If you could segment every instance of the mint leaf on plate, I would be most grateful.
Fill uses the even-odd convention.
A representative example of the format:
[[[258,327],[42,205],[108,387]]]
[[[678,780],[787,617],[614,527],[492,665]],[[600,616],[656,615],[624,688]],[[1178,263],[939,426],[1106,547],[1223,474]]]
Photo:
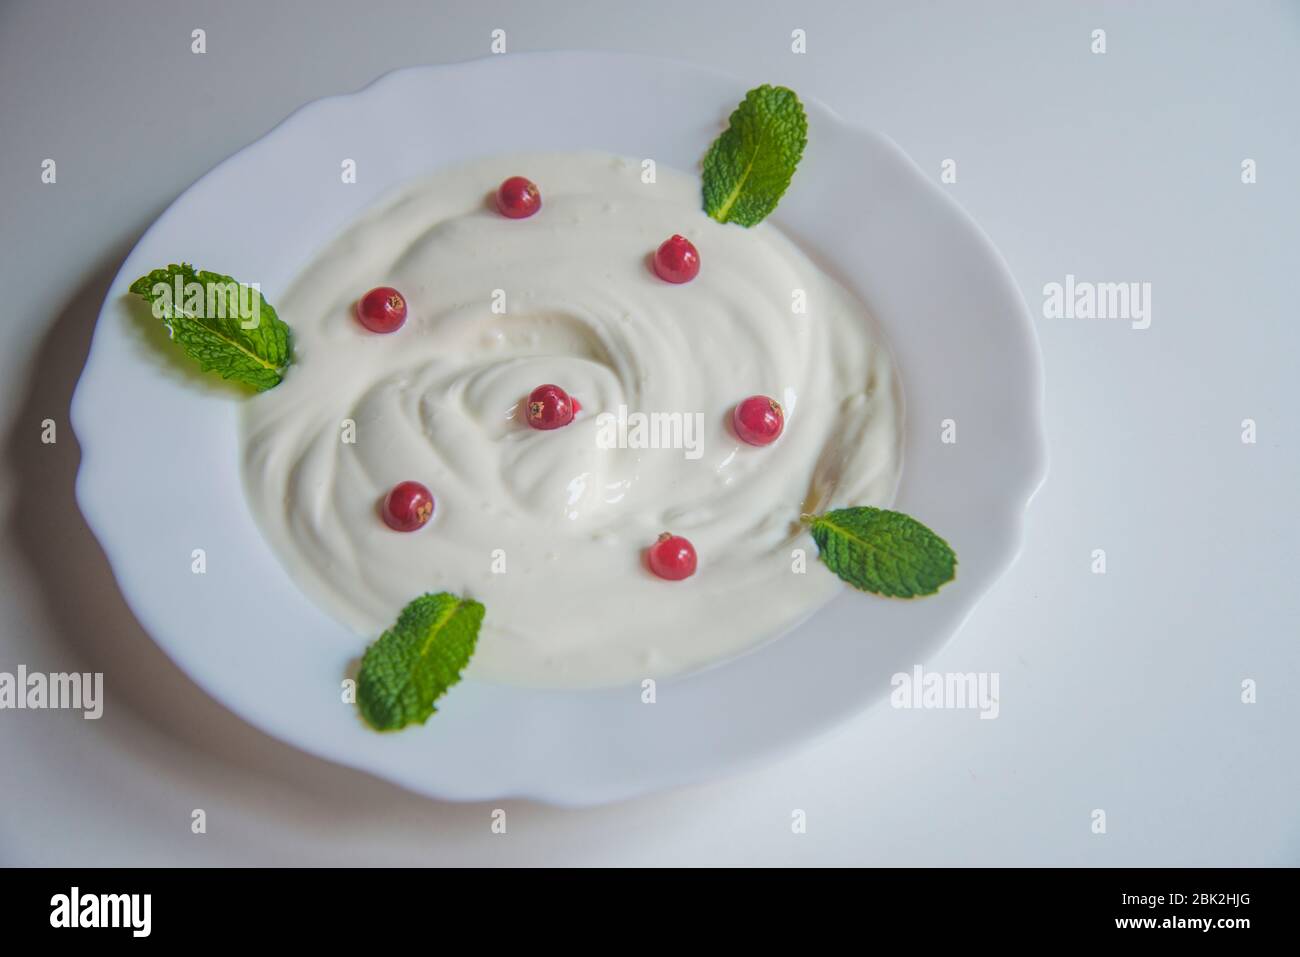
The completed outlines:
[[[932,594],[955,576],[956,556],[949,544],[924,525],[903,513],[871,507],[854,507],[829,511],[819,516],[805,517],[823,562],[842,579],[858,589],[891,597],[909,598]]]
[[[155,316],[165,324],[172,339],[206,371],[218,372],[223,378],[237,380],[263,392],[281,382],[284,369],[293,361],[289,329],[255,287],[239,284],[232,277],[195,269],[184,262],[153,271],[133,282],[129,291],[150,302]]]
[[[772,212],[788,187],[807,142],[807,119],[802,105],[793,91],[786,88],[763,85],[750,91],[730,117],[729,126],[714,142],[703,160],[703,187],[704,207],[709,216],[721,223],[734,222],[746,227],[754,226]]]
[[[459,680],[473,653],[485,610],[481,603],[445,593],[421,595],[406,606],[393,626],[368,647],[362,659],[357,686],[357,702],[363,718],[377,731],[397,730],[413,723],[423,724],[436,710],[433,703]]]

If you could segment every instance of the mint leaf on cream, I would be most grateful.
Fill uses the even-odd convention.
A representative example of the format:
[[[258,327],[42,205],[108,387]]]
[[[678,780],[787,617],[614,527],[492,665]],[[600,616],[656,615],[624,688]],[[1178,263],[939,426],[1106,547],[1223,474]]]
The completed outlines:
[[[153,271],[133,282],[129,291],[151,303],[153,314],[165,324],[171,337],[203,369],[243,383],[261,392],[281,382],[284,369],[293,361],[289,329],[256,287],[240,284],[228,276],[195,269],[185,262]]]
[[[437,710],[433,703],[459,680],[473,653],[485,610],[481,603],[445,593],[421,595],[406,606],[393,626],[368,647],[363,657],[357,682],[357,702],[362,716],[372,728],[382,731],[397,730],[414,723],[422,724]]]
[[[764,85],[749,91],[729,119],[729,127],[714,142],[703,160],[703,188],[704,210],[720,223],[734,222],[746,227],[754,226],[772,212],[789,185],[807,142],[807,119],[802,105],[794,92],[786,88]]]
[[[932,594],[955,577],[956,556],[949,544],[920,522],[902,513],[871,507],[854,507],[829,511],[821,515],[805,517],[823,562],[842,579],[858,589],[891,597],[909,598]]]

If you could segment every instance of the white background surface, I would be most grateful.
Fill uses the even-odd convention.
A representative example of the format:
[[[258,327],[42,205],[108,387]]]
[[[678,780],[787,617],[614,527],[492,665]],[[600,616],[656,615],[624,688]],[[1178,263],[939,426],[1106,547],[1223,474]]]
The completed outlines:
[[[1300,864],[1300,709],[1296,381],[1300,337],[1293,293],[1300,236],[1299,3],[507,3],[49,3],[0,6],[0,262],[5,531],[0,546],[0,671],[104,670],[108,703],[99,722],[61,711],[0,711],[0,864],[278,863],[283,864]],[[1036,315],[1045,283],[1065,278],[1152,283],[1153,324],[1140,332],[1122,321],[1040,320],[1051,460],[1049,479],[1031,508],[1024,555],[928,669],[1000,673],[1001,716],[989,722],[968,711],[899,711],[882,704],[791,759],[736,778],[587,812],[507,802],[508,834],[490,833],[492,805],[439,805],[272,742],[206,698],[160,654],[126,609],[71,497],[78,452],[65,415],[105,287],[136,238],[184,187],[307,100],[355,89],[391,67],[484,56],[495,27],[507,30],[511,50],[582,48],[637,51],[714,65],[754,82],[781,82],[895,138],[927,171],[956,159],[954,194],[1001,248]],[[40,444],[40,421],[59,422],[58,444]],[[58,184],[39,182],[44,157],[57,159]],[[207,30],[208,54],[189,52],[193,28]],[[807,30],[808,54],[790,53],[792,29]],[[1240,162],[1257,160],[1258,183],[1241,184]],[[1094,28],[1107,30],[1107,54],[1089,53]],[[190,833],[192,809],[207,811],[208,833]],[[1258,422],[1258,443],[1241,443],[1242,419]],[[1094,548],[1107,550],[1107,574],[1090,573]],[[1245,678],[1258,682],[1258,703],[1240,703]],[[1094,808],[1106,810],[1107,834],[1091,833]],[[792,834],[793,810],[807,812],[807,834]]]

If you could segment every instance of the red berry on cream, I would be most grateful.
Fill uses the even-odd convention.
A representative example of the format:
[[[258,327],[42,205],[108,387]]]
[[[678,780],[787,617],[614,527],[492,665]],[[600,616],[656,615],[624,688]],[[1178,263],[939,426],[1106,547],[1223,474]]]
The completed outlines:
[[[775,400],[769,397],[760,395],[747,398],[736,406],[733,416],[733,425],[740,438],[751,445],[764,446],[773,443],[782,433],[784,425],[784,415],[781,405]]]
[[[676,284],[688,282],[698,274],[700,269],[700,258],[696,247],[688,240],[680,235],[674,235],[659,246],[654,257],[654,268],[657,275],[665,281]]]
[[[697,566],[697,557],[694,547],[687,539],[664,532],[648,550],[647,559],[650,568],[658,577],[668,580],[682,580],[694,574]]]
[[[385,523],[395,530],[405,532],[415,531],[425,525],[434,512],[435,504],[433,496],[425,486],[415,481],[404,481],[395,485],[384,499],[382,513]]]
[[[378,287],[371,290],[358,301],[356,309],[357,318],[366,328],[375,333],[392,333],[403,325],[407,316],[407,305],[403,296],[393,287]]]
[[[557,385],[545,384],[539,386],[530,393],[525,410],[525,418],[529,425],[538,430],[549,430],[568,425],[574,418],[575,410],[573,401],[566,391]]]
[[[526,218],[537,212],[541,206],[541,199],[539,189],[533,182],[522,176],[514,176],[505,180],[498,189],[496,196],[497,209],[505,216],[514,219]]]

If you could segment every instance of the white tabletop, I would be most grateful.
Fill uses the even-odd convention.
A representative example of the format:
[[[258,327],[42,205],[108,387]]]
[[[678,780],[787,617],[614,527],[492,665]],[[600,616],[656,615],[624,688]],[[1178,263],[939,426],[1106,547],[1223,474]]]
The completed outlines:
[[[100,721],[69,711],[0,711],[0,864],[1300,864],[1300,623],[1297,392],[1300,317],[1294,290],[1300,235],[1300,126],[1293,101],[1300,72],[1300,5],[1293,3],[861,3],[691,2],[436,4],[414,2],[24,2],[0,7],[1,383],[6,457],[0,487],[7,520],[0,546],[0,670],[113,672]],[[1151,283],[1151,327],[1115,320],[1037,319],[1045,366],[1051,474],[1030,510],[1023,555],[928,669],[998,673],[1001,712],[892,710],[885,702],[791,758],[736,778],[585,812],[506,801],[507,833],[493,834],[493,805],[440,805],[273,742],[210,700],[164,658],[126,608],[72,498],[78,453],[66,413],[105,288],[135,239],[186,185],[308,100],[355,89],[393,67],[484,56],[498,27],[512,51],[577,48],[636,51],[713,65],[754,81],[783,83],[891,136],[938,179],[944,159],[956,160],[957,182],[947,186],[1002,249],[1035,315],[1042,316],[1045,283],[1078,281]],[[57,160],[57,183],[41,183],[43,159]],[[207,53],[191,53],[192,30],[206,30]],[[55,445],[39,440],[45,418],[58,423]],[[790,52],[793,30],[806,30],[807,53]],[[191,833],[193,810],[206,811],[207,833]],[[1243,419],[1255,420],[1258,441],[1242,442]],[[1241,182],[1245,159],[1255,160],[1257,183]],[[1094,574],[1094,549],[1106,551],[1106,574]],[[1093,833],[1094,810],[1106,812],[1106,833]],[[1092,53],[1096,29],[1105,30],[1106,53]],[[806,812],[806,834],[791,827],[795,810]],[[1258,700],[1241,701],[1248,678]]]

